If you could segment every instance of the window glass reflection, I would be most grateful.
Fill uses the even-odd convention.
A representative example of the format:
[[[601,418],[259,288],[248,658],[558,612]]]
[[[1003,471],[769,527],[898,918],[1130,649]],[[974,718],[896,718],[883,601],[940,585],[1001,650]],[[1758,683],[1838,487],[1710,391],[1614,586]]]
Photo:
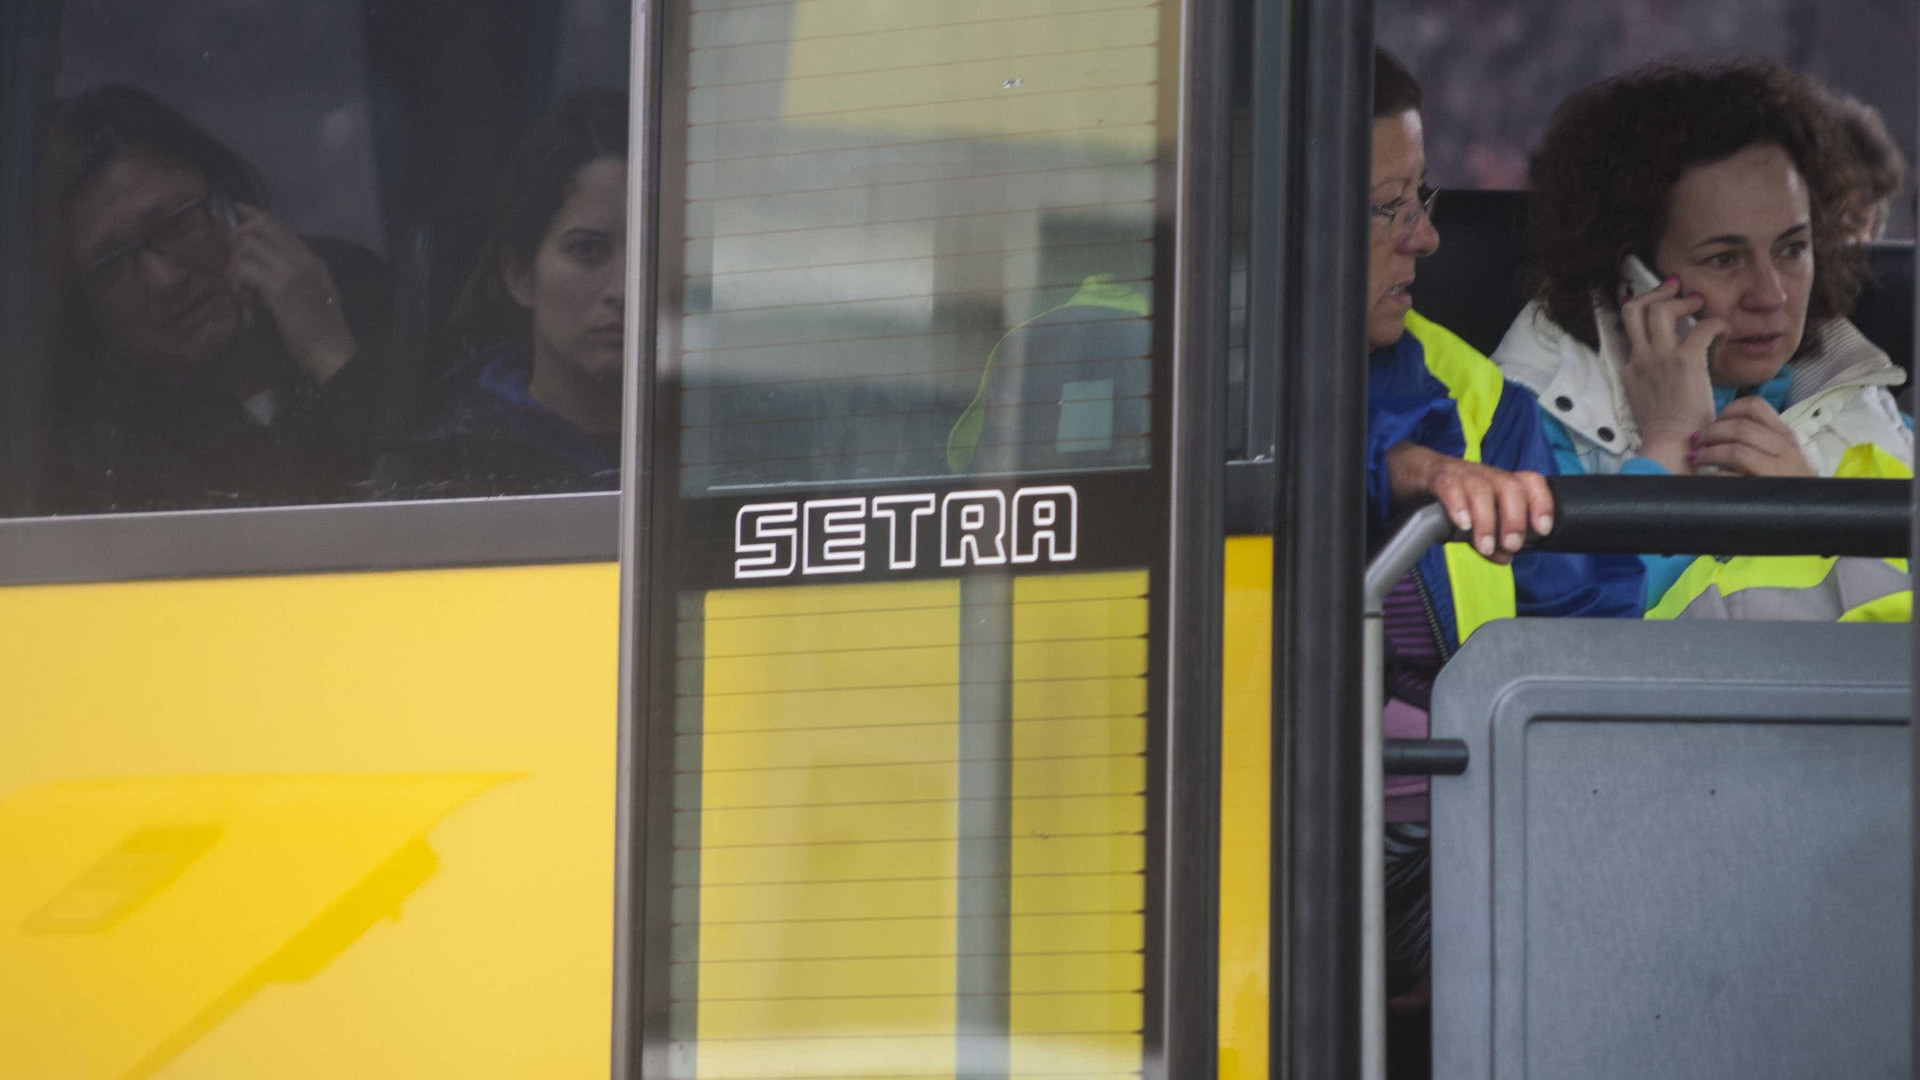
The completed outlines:
[[[3,387],[9,429],[0,461],[11,513],[75,513],[539,492],[617,487],[618,398],[625,252],[626,2],[593,0],[531,5],[492,0],[365,5],[349,0],[189,3],[184,0],[77,0],[58,7],[58,59],[34,88],[37,105],[8,136],[8,201],[10,273],[29,284],[0,300],[10,343]]]
[[[866,9],[831,3],[691,6],[686,54],[673,56],[670,84],[685,88],[684,145],[668,149],[662,259],[679,259],[677,294],[664,298],[668,354],[679,357],[682,492],[693,494],[769,484],[1143,466],[1148,463],[1159,102],[1158,8],[1092,0],[1037,7]]]

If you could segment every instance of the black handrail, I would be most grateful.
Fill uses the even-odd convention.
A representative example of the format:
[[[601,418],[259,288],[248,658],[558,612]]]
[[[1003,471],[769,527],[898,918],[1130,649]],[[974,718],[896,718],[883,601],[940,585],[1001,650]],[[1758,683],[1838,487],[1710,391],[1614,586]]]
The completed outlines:
[[[1385,739],[1383,746],[1383,773],[1389,776],[1456,776],[1465,774],[1469,765],[1469,748],[1463,739]]]
[[[1906,557],[1912,513],[1912,484],[1903,480],[1733,477],[1571,476],[1548,479],[1555,501],[1555,525],[1550,536],[1530,541],[1543,550],[1597,554],[1802,555]]]

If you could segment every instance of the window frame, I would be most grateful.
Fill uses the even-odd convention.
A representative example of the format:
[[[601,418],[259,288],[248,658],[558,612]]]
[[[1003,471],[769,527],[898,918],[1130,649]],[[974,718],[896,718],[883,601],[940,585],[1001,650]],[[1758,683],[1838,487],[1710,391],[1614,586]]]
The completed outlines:
[[[617,558],[619,497],[615,492],[422,501],[353,503],[0,519],[0,586],[279,574],[330,573],[574,562],[613,562]]]

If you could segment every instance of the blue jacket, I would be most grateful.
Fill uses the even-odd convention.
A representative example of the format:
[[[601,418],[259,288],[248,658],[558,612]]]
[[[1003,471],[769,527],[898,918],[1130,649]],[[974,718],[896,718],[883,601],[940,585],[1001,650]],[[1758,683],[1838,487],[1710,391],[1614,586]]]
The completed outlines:
[[[619,438],[586,434],[529,395],[530,357],[524,345],[504,345],[476,352],[436,383],[424,414],[397,436],[387,439],[373,481],[382,496],[433,497],[474,496],[608,489],[619,487]]]
[[[1528,470],[1551,475],[1557,470],[1531,392],[1501,378],[1491,361],[1442,328],[1410,313],[1407,333],[1392,345],[1373,350],[1369,358],[1368,504],[1370,549],[1385,540],[1394,512],[1385,462],[1386,450],[1406,440],[1450,456],[1468,456],[1469,440],[1463,413],[1478,430],[1479,461],[1509,471]],[[1643,569],[1634,556],[1588,556],[1526,550],[1516,557],[1511,568],[1514,613],[1523,616],[1639,617],[1642,609]],[[1435,628],[1443,659],[1459,646],[1453,581],[1444,547],[1437,546],[1423,555],[1416,570]]]

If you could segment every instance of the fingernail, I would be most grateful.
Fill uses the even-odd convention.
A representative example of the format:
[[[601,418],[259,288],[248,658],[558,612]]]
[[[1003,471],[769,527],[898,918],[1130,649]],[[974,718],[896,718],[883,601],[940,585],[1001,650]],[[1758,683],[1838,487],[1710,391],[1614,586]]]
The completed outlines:
[[[1553,526],[1553,519],[1551,515],[1540,515],[1535,522],[1535,530],[1539,535],[1544,536],[1550,534]]]
[[[1476,548],[1483,556],[1490,557],[1494,554],[1494,543],[1491,535],[1480,538],[1476,543]]]
[[[1518,552],[1524,544],[1524,535],[1518,532],[1511,532],[1506,535],[1504,545],[1507,551],[1514,552]]]
[[[1677,277],[1670,275],[1664,279],[1662,285],[1664,286],[1676,283]]]
[[[1467,512],[1462,511],[1455,514],[1452,519],[1456,527],[1462,531],[1467,531],[1471,529],[1471,517]]]
[[[1690,451],[1688,454],[1686,459],[1690,465],[1697,461],[1698,455],[1698,451]]]
[[[1697,445],[1699,438],[1699,433],[1696,432],[1689,435],[1689,445]]]

